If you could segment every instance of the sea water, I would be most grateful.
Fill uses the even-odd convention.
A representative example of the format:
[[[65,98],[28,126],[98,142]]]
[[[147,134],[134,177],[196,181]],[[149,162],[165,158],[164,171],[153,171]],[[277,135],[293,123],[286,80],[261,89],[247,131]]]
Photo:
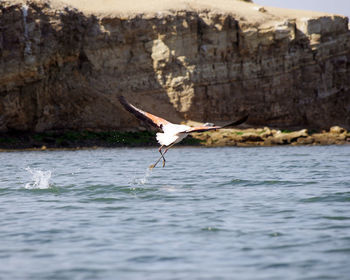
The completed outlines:
[[[350,279],[350,146],[313,146],[309,147],[232,148],[177,148],[169,150],[165,167],[147,168],[159,158],[157,148],[129,148],[65,151],[37,151],[0,153],[0,279]]]

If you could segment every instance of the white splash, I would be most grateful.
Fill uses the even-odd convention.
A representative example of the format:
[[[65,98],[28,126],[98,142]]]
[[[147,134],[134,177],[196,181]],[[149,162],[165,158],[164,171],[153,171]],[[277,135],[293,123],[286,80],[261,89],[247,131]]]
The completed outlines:
[[[31,183],[27,183],[25,186],[26,189],[46,189],[50,187],[50,183],[49,183],[51,176],[51,171],[49,170],[45,171],[32,169],[28,167],[24,169],[26,170],[32,174],[32,181]]]
[[[137,179],[136,177],[133,181],[134,184],[141,185],[145,185],[147,183],[147,179],[149,178],[152,173],[152,169],[148,168],[147,169],[143,177],[144,178]]]
[[[27,18],[28,14],[28,7],[25,3],[22,7],[23,22],[24,28],[25,47],[25,51],[24,49],[25,54],[31,54],[31,43],[29,39],[28,30]]]

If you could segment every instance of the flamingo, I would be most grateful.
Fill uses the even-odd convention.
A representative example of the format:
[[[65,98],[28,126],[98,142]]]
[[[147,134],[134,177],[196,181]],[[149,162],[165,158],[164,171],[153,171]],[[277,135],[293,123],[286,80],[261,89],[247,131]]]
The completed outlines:
[[[128,111],[133,114],[139,119],[151,125],[156,127],[162,131],[157,133],[156,136],[157,142],[161,145],[158,150],[161,155],[159,159],[153,164],[148,168],[152,169],[158,164],[161,159],[163,159],[163,168],[166,161],[164,156],[169,149],[174,145],[178,143],[188,136],[189,134],[197,132],[201,132],[220,129],[230,126],[236,126],[243,123],[248,119],[248,115],[233,122],[222,126],[215,126],[211,123],[207,123],[200,126],[191,127],[186,125],[174,124],[162,118],[149,113],[142,110],[129,103],[123,96],[119,96],[118,99],[122,106]],[[163,147],[166,149],[162,152]]]

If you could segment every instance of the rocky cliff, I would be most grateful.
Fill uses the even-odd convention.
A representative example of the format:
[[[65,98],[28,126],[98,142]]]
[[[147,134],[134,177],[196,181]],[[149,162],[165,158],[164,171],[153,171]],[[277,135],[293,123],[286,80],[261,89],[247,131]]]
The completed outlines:
[[[326,128],[336,124],[350,129],[350,33],[347,17],[319,13],[279,9],[233,0],[217,0],[214,7],[211,0],[191,1],[160,0],[140,1],[111,1],[74,0],[68,1],[6,0],[0,2],[0,131],[39,131],[67,129],[79,130],[83,129],[102,130],[136,128],[141,125],[119,106],[116,96],[122,94],[135,104],[172,121],[223,121],[235,119],[243,111],[248,111],[250,115],[249,124],[288,127]]]

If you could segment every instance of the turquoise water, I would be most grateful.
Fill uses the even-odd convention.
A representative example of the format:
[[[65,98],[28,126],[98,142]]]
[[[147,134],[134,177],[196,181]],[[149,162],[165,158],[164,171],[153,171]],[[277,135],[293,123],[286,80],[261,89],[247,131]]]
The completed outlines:
[[[319,147],[223,148],[176,148],[167,153],[167,166],[150,171],[146,168],[157,159],[159,154],[156,148],[114,149],[0,153],[0,279],[350,279],[350,146],[325,146]]]

